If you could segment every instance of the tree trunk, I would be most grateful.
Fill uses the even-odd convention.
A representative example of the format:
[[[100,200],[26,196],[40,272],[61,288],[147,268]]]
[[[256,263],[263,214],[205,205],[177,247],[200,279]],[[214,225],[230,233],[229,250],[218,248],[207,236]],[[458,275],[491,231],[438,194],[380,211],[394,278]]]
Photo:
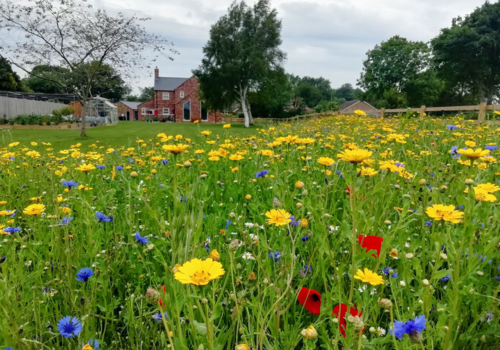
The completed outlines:
[[[244,125],[247,129],[249,127],[250,123],[250,117],[246,102],[247,100],[247,88],[240,88],[239,94],[240,96],[240,102],[243,114],[244,114]]]
[[[81,111],[81,131],[80,136],[85,137],[83,136],[87,136],[86,133],[86,123],[87,105],[87,101],[81,101],[82,106]]]
[[[249,116],[249,124],[251,125],[255,125],[254,122],[251,110],[251,107],[249,102],[247,98],[246,103],[247,107]]]

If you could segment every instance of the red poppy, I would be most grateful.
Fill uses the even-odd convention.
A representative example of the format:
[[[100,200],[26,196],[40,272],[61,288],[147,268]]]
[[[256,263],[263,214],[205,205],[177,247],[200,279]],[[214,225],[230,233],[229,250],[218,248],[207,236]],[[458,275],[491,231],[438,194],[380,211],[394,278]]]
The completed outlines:
[[[367,236],[359,235],[358,237],[358,241],[362,248],[366,248],[368,252],[369,251],[374,250],[378,253],[372,254],[375,258],[380,256],[381,247],[382,247],[383,238],[378,236]]]
[[[322,297],[320,293],[314,290],[303,287],[299,293],[298,297],[298,301],[310,312],[315,315],[319,315],[321,308],[321,299]]]
[[[351,194],[351,190],[348,186],[347,188],[347,195],[350,196]],[[362,201],[366,199],[365,196],[362,196],[360,199],[360,201]]]
[[[160,306],[165,307],[166,307],[165,303],[164,305],[162,300],[160,297],[159,302]],[[164,284],[162,287],[164,293],[166,293],[166,288]]]
[[[339,329],[345,339],[346,335],[345,331],[346,327],[346,319],[345,319],[348,308],[347,305],[342,303],[342,304],[337,305],[334,309],[332,313],[333,316],[334,314],[339,321]],[[354,308],[349,308],[349,312],[352,317],[357,316],[361,317],[363,313],[361,312],[358,313],[358,310]],[[364,332],[364,327],[363,330]]]

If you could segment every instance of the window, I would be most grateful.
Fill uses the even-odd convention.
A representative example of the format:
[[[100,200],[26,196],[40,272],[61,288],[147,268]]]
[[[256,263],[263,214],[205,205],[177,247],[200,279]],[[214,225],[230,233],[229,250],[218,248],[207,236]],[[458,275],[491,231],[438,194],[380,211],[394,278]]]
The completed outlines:
[[[170,109],[168,108],[163,108],[163,115],[169,115],[170,113]]]
[[[168,92],[163,92],[162,95],[162,99],[165,100],[169,100],[170,98],[170,93]]]
[[[189,100],[188,102],[184,103],[183,108],[183,120],[186,121],[190,121],[191,119],[191,105]]]
[[[203,102],[201,102],[201,120],[204,121],[208,121],[208,110],[204,107],[205,103]]]
[[[185,91],[180,91],[180,98],[184,98],[185,97],[184,92]]]
[[[141,114],[144,115],[146,114],[146,108],[141,108]]]

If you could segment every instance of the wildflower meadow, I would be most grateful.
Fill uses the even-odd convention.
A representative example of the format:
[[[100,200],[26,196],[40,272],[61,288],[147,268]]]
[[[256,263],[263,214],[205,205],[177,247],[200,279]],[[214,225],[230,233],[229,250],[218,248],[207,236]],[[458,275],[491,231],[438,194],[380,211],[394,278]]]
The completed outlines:
[[[196,136],[170,135],[166,124],[159,125],[156,138],[137,140],[132,148],[102,140],[89,146],[67,144],[63,149],[53,149],[49,138],[43,142],[4,141],[1,151],[0,235],[0,349],[175,349],[244,350],[255,349],[500,349],[500,238],[498,149],[500,129],[492,125],[480,125],[458,118],[437,120],[429,117],[380,119],[360,116],[333,116],[290,124],[282,123],[259,128],[257,135],[235,136],[229,123],[207,131],[202,124],[186,126],[197,130]]]

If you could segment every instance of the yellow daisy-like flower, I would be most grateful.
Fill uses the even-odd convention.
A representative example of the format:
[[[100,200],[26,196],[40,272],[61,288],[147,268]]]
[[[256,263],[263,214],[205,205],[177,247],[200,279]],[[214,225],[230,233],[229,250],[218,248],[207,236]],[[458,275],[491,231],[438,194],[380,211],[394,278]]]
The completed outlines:
[[[475,188],[483,190],[491,194],[496,192],[500,191],[500,187],[494,184],[488,183],[484,183],[486,184],[480,184]]]
[[[4,210],[0,211],[0,216],[10,216],[16,212],[16,210]]]
[[[317,162],[322,165],[326,167],[331,166],[335,163],[335,160],[331,158],[327,157],[320,157]]]
[[[367,116],[367,115],[364,111],[360,110],[355,110],[354,113],[355,114],[358,116]]]
[[[190,147],[189,145],[179,144],[175,145],[165,145],[161,147],[166,151],[171,153],[175,155],[179,154],[185,150]]]
[[[485,190],[478,187],[476,187],[474,192],[476,201],[485,202],[494,202],[498,199],[495,196],[489,193]]]
[[[212,280],[214,280],[224,275],[225,271],[220,263],[213,260],[214,259],[209,258],[203,261],[196,258],[183,264],[182,266],[178,267],[178,271],[174,275],[175,279],[184,284],[189,284],[193,285],[202,286],[206,285]]]
[[[228,129],[231,128],[231,124],[224,124],[223,127],[224,129]]]
[[[379,173],[378,172],[378,171],[372,168],[368,167],[363,167],[357,171],[363,176],[371,177]]]
[[[62,213],[67,214],[71,213],[72,211],[70,208],[66,207],[60,207],[60,211],[61,209]]]
[[[361,149],[349,150],[351,149],[346,149],[346,150],[336,156],[339,158],[339,159],[353,163],[361,163],[366,160],[370,158],[372,154],[372,152],[367,150]]]
[[[89,173],[91,171],[96,169],[96,167],[94,165],[90,164],[85,164],[85,163],[76,168],[76,169],[85,173]]]
[[[213,132],[209,131],[201,131],[201,134],[205,136],[208,136]]]
[[[277,209],[273,209],[265,213],[267,219],[268,217],[267,222],[269,225],[274,224],[277,226],[281,226],[286,225],[291,221],[290,216],[291,218],[291,214],[285,211],[280,209],[276,210]]]
[[[240,155],[234,154],[232,155],[230,155],[229,158],[230,160],[237,161],[244,159],[244,157]]]
[[[23,213],[30,216],[34,216],[39,215],[44,212],[46,208],[44,204],[33,204],[24,209]]]
[[[446,206],[441,204],[435,204],[431,207],[428,207],[426,210],[427,215],[437,221],[442,221],[440,220],[448,221],[454,223],[459,223],[465,213],[455,210],[455,205],[450,205]]]
[[[470,159],[477,159],[485,156],[489,154],[491,152],[488,150],[483,150],[480,148],[479,148],[475,150],[473,149],[462,149],[457,151],[457,153],[458,153],[465,156]]]
[[[373,286],[379,285],[384,283],[383,277],[374,272],[366,268],[365,267],[364,271],[358,269],[356,276],[354,276],[354,278],[360,280],[365,283],[367,283]]]

